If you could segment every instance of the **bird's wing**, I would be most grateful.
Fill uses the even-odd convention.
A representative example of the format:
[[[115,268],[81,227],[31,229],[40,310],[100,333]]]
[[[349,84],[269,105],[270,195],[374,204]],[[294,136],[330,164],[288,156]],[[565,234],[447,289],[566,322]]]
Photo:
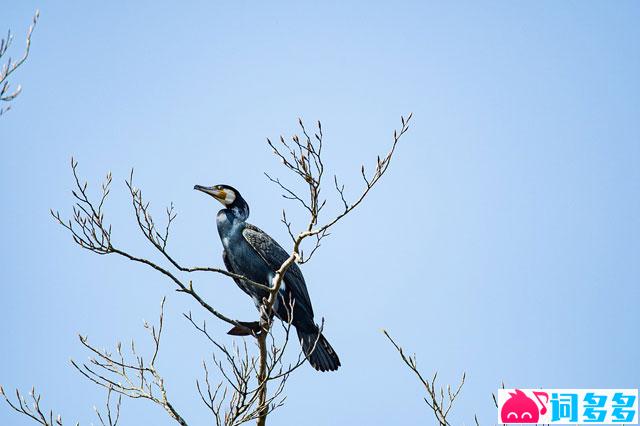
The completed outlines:
[[[267,234],[258,228],[250,224],[246,224],[242,232],[243,236],[252,247],[267,264],[276,272],[290,255],[276,241]],[[313,316],[312,306],[304,278],[300,269],[296,263],[293,263],[286,272],[284,279],[284,283],[286,287],[286,291],[291,293],[295,302],[296,306],[306,310]]]

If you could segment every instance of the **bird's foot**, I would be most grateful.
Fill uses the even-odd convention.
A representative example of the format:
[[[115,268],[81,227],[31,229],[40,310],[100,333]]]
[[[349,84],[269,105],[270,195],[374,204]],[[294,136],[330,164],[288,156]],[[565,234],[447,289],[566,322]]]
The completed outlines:
[[[261,331],[260,323],[256,321],[252,322],[244,322],[240,321],[238,325],[235,325],[232,329],[227,332],[228,335],[239,336],[247,336],[258,335]]]

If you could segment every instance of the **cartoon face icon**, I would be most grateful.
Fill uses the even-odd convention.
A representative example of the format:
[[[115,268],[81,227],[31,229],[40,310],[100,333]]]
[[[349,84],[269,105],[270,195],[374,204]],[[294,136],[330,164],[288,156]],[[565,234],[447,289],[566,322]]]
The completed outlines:
[[[515,393],[510,392],[510,397],[504,404],[501,410],[501,421],[506,424],[513,423],[537,423],[541,414],[546,414],[546,408],[544,403],[540,400],[540,396],[545,396],[548,402],[548,395],[543,392],[534,392],[536,398],[540,403],[543,409],[540,409],[534,400],[528,397],[525,393],[516,388]]]

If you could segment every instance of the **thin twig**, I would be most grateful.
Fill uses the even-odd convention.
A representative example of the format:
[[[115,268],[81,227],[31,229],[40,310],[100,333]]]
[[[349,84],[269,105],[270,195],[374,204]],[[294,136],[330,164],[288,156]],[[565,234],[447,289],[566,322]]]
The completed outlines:
[[[389,334],[385,329],[381,331],[393,345],[404,363],[414,374],[419,380],[425,389],[427,394],[423,399],[427,405],[432,411],[440,426],[451,426],[448,417],[450,412],[464,385],[467,373],[463,373],[461,380],[454,392],[449,385],[446,392],[442,386],[438,391],[436,383],[437,372],[432,376],[431,380],[426,379],[418,369],[416,355],[406,355],[403,349]]]
[[[6,107],[0,106],[0,116],[11,108],[10,102],[16,98],[22,92],[22,88],[19,84],[13,91],[8,78],[25,62],[29,55],[31,46],[31,37],[39,18],[39,10],[36,10],[31,23],[27,31],[25,51],[18,61],[13,62],[10,56],[7,62],[0,67],[0,102],[8,103]],[[13,36],[9,29],[6,38],[0,39],[0,60],[5,56],[13,40]]]

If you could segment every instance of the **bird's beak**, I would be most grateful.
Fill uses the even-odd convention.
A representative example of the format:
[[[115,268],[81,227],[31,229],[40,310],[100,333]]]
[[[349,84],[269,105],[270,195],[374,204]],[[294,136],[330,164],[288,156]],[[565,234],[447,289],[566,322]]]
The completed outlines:
[[[207,187],[199,185],[195,185],[193,190],[197,190],[203,192],[212,196],[216,199],[221,202],[226,199],[226,192],[223,190],[218,190],[213,187]]]

